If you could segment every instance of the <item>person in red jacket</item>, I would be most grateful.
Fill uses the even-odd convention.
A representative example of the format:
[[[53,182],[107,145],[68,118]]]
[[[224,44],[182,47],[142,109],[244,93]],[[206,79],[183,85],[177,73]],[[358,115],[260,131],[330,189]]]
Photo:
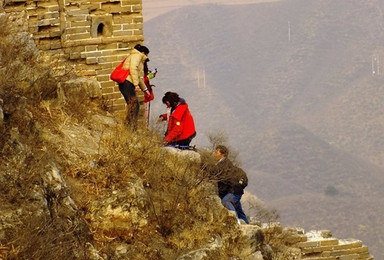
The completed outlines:
[[[183,98],[180,98],[178,94],[174,92],[166,92],[163,98],[162,97],[162,101],[170,110],[170,114],[164,114],[160,115],[158,122],[164,121],[168,120],[168,125],[167,130],[165,134],[164,140],[167,146],[171,146],[188,147],[191,141],[196,135],[194,120],[190,112],[187,104]]]

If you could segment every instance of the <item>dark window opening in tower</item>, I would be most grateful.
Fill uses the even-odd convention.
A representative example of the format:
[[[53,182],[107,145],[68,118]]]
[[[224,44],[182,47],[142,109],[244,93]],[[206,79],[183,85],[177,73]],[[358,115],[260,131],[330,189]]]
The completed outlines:
[[[100,23],[97,28],[97,35],[98,37],[103,36],[104,30],[104,24],[102,23]]]

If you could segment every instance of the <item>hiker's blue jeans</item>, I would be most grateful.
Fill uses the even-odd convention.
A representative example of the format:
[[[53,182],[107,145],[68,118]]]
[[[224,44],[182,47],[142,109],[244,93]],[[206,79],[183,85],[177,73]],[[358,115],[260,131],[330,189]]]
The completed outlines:
[[[222,200],[222,204],[228,209],[235,212],[238,219],[241,219],[245,221],[245,223],[249,224],[248,220],[242,208],[240,200],[241,200],[242,195],[237,195],[230,193],[228,193],[228,194],[224,196]]]

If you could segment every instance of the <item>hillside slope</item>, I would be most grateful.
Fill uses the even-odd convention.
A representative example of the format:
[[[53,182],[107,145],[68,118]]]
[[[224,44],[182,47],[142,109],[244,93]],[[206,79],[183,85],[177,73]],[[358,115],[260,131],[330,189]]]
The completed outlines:
[[[207,145],[205,135],[216,132],[224,132],[229,138],[229,143],[239,150],[239,158],[250,175],[251,182],[249,190],[281,208],[282,219],[285,223],[295,225],[299,214],[309,228],[328,226],[331,221],[335,226],[335,231],[347,236],[365,236],[377,257],[384,257],[382,250],[384,244],[382,225],[380,218],[384,213],[382,207],[377,207],[382,201],[384,136],[383,113],[384,95],[382,85],[383,75],[372,76],[372,55],[383,55],[383,3],[379,1],[342,0],[338,1],[323,0],[319,1],[293,0],[269,3],[229,6],[215,4],[203,6],[188,7],[162,15],[145,23],[146,43],[151,50],[151,66],[158,67],[160,72],[155,82],[158,95],[172,89],[186,98],[196,121],[198,135],[194,141],[198,145]],[[336,198],[325,196],[325,189],[334,187],[339,191],[337,204],[329,202]],[[163,105],[154,101],[153,111],[163,110]],[[327,218],[332,212],[337,212],[334,219]],[[293,205],[302,205],[302,211],[298,211]],[[350,214],[357,214],[355,218],[349,219]],[[353,227],[347,227],[350,220]]]

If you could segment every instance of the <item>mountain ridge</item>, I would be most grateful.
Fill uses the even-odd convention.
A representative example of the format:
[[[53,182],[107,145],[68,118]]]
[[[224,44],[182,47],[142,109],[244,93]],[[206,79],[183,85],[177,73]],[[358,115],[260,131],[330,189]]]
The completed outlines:
[[[380,85],[382,75],[372,76],[372,55],[382,55],[383,28],[381,22],[383,5],[379,2],[347,1],[313,1],[294,0],[271,3],[229,6],[213,5],[186,7],[151,20],[145,23],[146,44],[151,48],[151,65],[156,65],[161,71],[155,82],[158,95],[169,90],[176,91],[186,99],[195,118],[198,135],[194,143],[205,146],[204,134],[225,132],[229,139],[229,145],[238,149],[240,160],[254,182],[250,184],[250,190],[259,196],[258,190],[262,190],[263,199],[297,190],[304,194],[312,189],[317,181],[320,185],[315,191],[318,196],[324,196],[325,189],[330,185],[339,190],[343,202],[340,206],[350,211],[338,214],[340,221],[357,210],[373,210],[373,205],[363,206],[364,200],[380,200],[384,169],[382,164],[384,129],[382,118],[383,91]],[[373,236],[367,241],[375,245],[375,256],[382,256],[380,237],[372,228],[382,225],[378,220],[371,228]],[[351,225],[357,228],[339,230],[347,235],[356,231],[365,219],[360,215]],[[283,221],[295,221],[295,212],[284,206]],[[344,194],[363,197],[354,206]],[[283,197],[271,200],[274,206],[282,206]],[[330,211],[335,210],[327,206],[327,199],[318,204]],[[309,198],[300,199],[301,203],[311,206]],[[317,216],[303,212],[308,220]],[[375,208],[375,214],[380,215],[384,214],[379,208]],[[318,224],[326,226],[325,216]],[[331,174],[328,181],[323,172]],[[277,130],[275,137],[270,135]]]

